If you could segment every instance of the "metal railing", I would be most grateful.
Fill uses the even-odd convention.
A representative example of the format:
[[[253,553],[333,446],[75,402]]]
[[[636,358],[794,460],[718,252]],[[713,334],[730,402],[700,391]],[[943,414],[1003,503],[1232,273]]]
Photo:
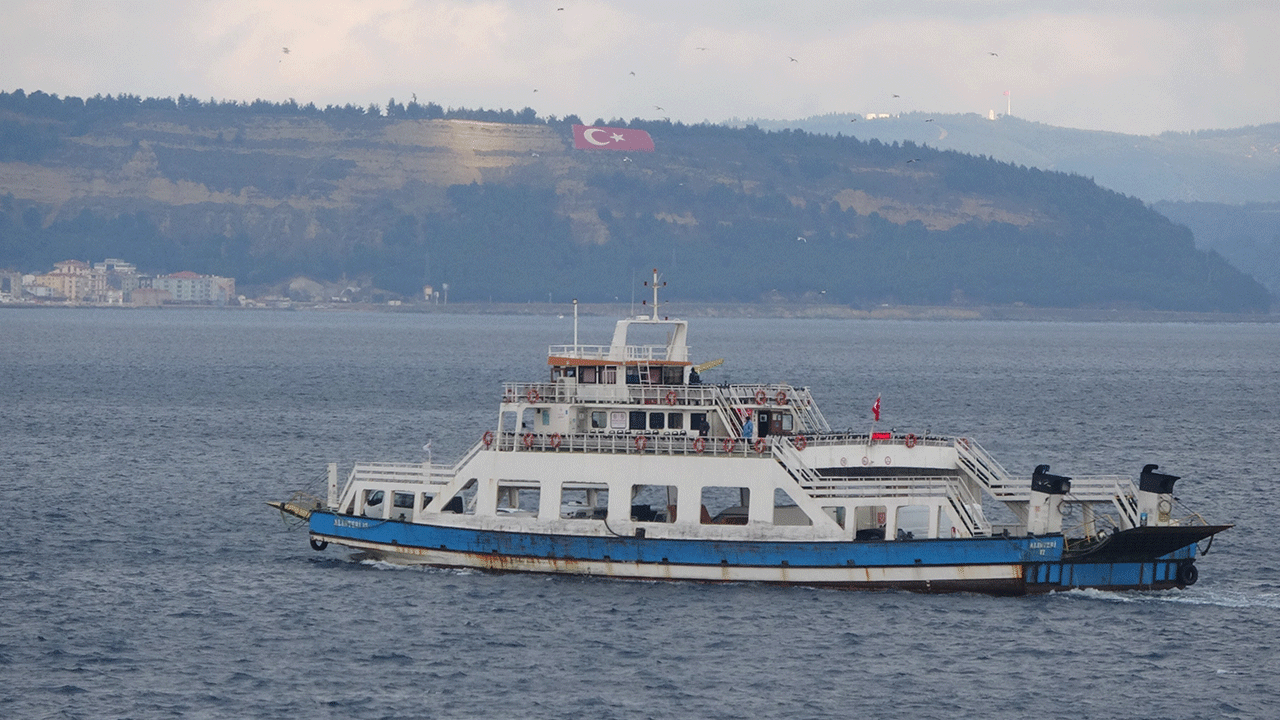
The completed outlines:
[[[549,349],[549,356],[554,357],[578,359],[586,359],[617,362],[624,361],[667,361],[670,356],[670,348],[666,345],[628,345],[622,348],[621,357],[613,356],[613,345],[551,345]]]
[[[683,431],[671,431],[664,433],[631,434],[626,432],[571,434],[549,433],[524,433],[504,432],[490,437],[488,448],[502,452],[529,452],[676,455],[721,457],[773,458],[775,444],[764,439],[750,441],[741,438],[719,437],[691,437]]]

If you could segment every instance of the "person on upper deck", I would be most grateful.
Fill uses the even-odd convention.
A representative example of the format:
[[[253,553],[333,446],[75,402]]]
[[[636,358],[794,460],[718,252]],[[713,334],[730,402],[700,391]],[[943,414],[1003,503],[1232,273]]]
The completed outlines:
[[[749,440],[753,438],[754,434],[754,425],[749,414],[744,421],[742,427],[742,437]]]

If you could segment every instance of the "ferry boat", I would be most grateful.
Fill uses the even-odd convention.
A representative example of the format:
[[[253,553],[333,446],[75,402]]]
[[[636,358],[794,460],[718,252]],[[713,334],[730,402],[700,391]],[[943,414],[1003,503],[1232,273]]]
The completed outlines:
[[[390,562],[511,572],[568,574],[646,580],[767,583],[844,588],[1023,595],[1078,588],[1153,590],[1183,588],[1197,581],[1196,559],[1228,525],[1210,524],[1173,497],[1175,477],[1145,465],[1135,482],[1127,476],[1066,477],[1040,464],[1029,478],[1015,478],[973,439],[922,433],[833,431],[806,387],[787,384],[713,384],[700,377],[720,360],[695,365],[689,357],[687,320],[660,318],[656,269],[651,314],[619,319],[609,345],[578,345],[575,304],[574,344],[549,347],[547,379],[503,384],[496,423],[455,464],[362,462],[340,474],[337,463],[328,465],[326,499],[300,495],[270,505],[306,521],[315,551],[335,544]],[[654,335],[664,343],[630,344],[631,333]]]

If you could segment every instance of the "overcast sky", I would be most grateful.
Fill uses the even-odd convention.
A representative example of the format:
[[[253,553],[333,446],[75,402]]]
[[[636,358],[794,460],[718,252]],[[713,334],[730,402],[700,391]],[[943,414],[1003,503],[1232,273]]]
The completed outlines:
[[[831,112],[1002,112],[1051,125],[1139,134],[1255,125],[1280,121],[1280,1],[1218,2],[933,0],[745,2],[722,0],[555,0],[541,1],[348,0],[0,0],[0,88],[73,95],[111,94],[311,102],[318,105],[432,101],[447,107],[533,109],[540,115],[579,114],[584,120],[643,117],[695,122],[736,118],[795,119]]]

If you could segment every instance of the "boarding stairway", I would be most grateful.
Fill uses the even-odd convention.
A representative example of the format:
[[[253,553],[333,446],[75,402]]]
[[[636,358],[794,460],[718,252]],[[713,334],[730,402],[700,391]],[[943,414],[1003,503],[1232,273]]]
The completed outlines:
[[[1004,503],[1022,524],[1026,524],[1030,494],[1030,481],[1017,481],[977,443],[967,438],[956,439],[954,446],[957,452],[957,464],[962,473],[976,482],[994,498]],[[1067,502],[1077,504],[1110,503],[1119,514],[1121,528],[1136,527],[1140,521],[1137,505],[1137,489],[1131,479],[1117,475],[1071,476],[1071,489],[1066,498]]]
[[[940,474],[895,477],[890,481],[869,482],[865,479],[849,477],[825,477],[807,464],[792,439],[777,439],[772,443],[773,457],[810,497],[817,499],[832,498],[850,498],[870,500],[896,498],[946,497],[955,518],[959,519],[966,536],[978,537],[991,535],[991,527],[983,511],[980,498],[969,485],[954,475]]]

